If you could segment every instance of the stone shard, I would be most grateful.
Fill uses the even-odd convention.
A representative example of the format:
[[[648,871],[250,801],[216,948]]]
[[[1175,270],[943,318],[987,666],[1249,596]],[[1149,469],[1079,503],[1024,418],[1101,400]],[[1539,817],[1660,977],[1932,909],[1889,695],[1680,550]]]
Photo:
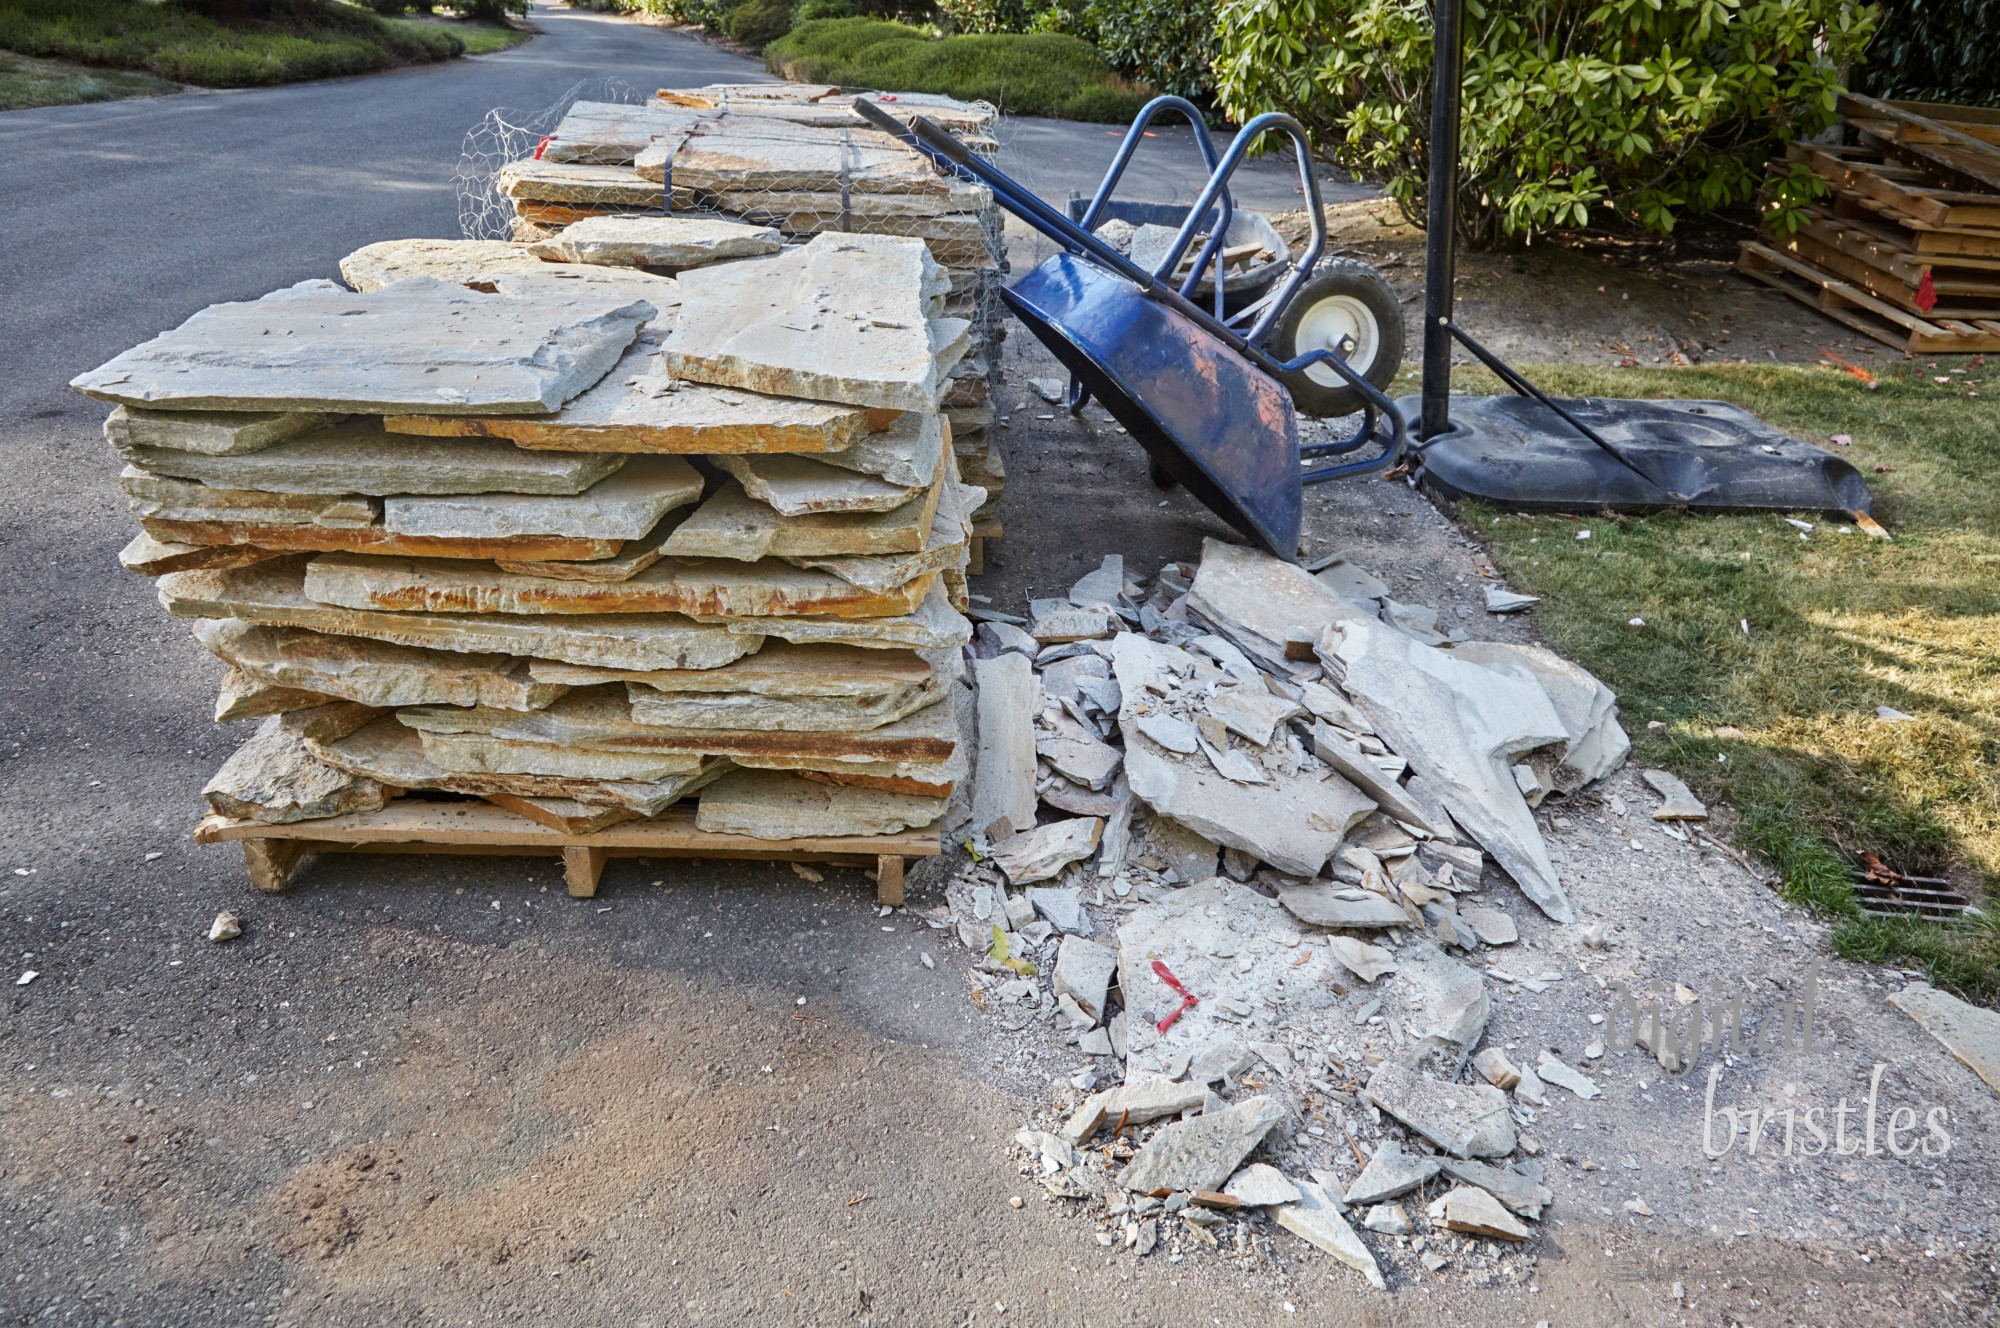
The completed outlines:
[[[217,658],[269,684],[302,688],[371,706],[497,706],[503,710],[539,710],[569,690],[568,686],[533,680],[526,661],[503,654],[453,654],[447,650],[420,650],[352,636],[336,636],[292,628],[274,628],[224,618],[194,623],[194,636]]]
[[[316,602],[304,594],[305,558],[277,559],[250,567],[176,573],[160,579],[160,602],[175,616],[194,618],[233,618],[261,624],[299,628],[461,653],[529,656],[590,666],[639,670],[719,667],[759,648],[758,636],[699,624],[671,615],[516,616],[493,614],[429,614],[345,609]]]
[[[384,413],[426,410],[465,414],[546,413],[582,391],[610,370],[655,308],[646,302],[583,291],[554,295],[487,295],[442,282],[412,279],[370,294],[357,294],[325,282],[310,282],[251,301],[210,306],[177,327],[72,380],[77,391],[120,404],[182,410],[303,411]]]
[[[1540,602],[1540,597],[1513,592],[1497,586],[1487,586],[1484,593],[1484,603],[1487,612],[1495,614],[1510,614],[1520,612]]]
[[[622,582],[596,582],[521,576],[478,561],[403,559],[332,553],[314,559],[307,568],[305,594],[321,603],[357,609],[459,613],[590,615],[671,613],[742,618],[797,614],[848,617],[891,617],[914,611],[931,587],[927,577],[883,596],[865,591],[831,575],[771,560],[750,565],[731,561],[666,559]]]
[[[1531,1231],[1491,1195],[1476,1187],[1462,1185],[1448,1192],[1430,1205],[1427,1211],[1434,1222],[1439,1222],[1448,1229],[1478,1236],[1524,1242],[1531,1237]]]
[[[163,449],[212,456],[250,454],[341,421],[342,415],[313,412],[159,411],[118,405],[103,425],[105,437],[120,452],[135,448]]]
[[[1104,823],[1096,818],[1076,818],[1022,831],[993,845],[990,860],[1016,885],[1051,879],[1072,863],[1088,858],[1095,851]]]
[[[328,766],[315,758],[302,740],[287,730],[281,717],[273,716],[224,763],[202,792],[209,805],[221,815],[272,823],[289,823],[378,809],[387,804],[389,794],[381,783]]]
[[[1376,806],[1338,775],[1300,772],[1289,776],[1274,775],[1268,785],[1241,785],[1215,774],[1206,763],[1180,762],[1146,735],[1138,709],[1144,696],[1170,690],[1185,653],[1133,633],[1120,633],[1111,644],[1111,657],[1123,700],[1118,722],[1126,738],[1125,775],[1134,794],[1153,808],[1225,846],[1237,848],[1287,874],[1314,877],[1347,832]]]
[[[1226,728],[1260,747],[1267,747],[1279,726],[1305,713],[1302,706],[1273,695],[1264,687],[1260,678],[1256,683],[1217,688],[1206,701],[1207,713],[1224,724]]]
[[[1385,1000],[1399,1017],[1412,1045],[1398,1054],[1408,1063],[1417,1063],[1420,1058],[1434,1056],[1442,1069],[1455,1074],[1484,1031],[1492,1010],[1485,982],[1479,973],[1451,958],[1429,941],[1416,941],[1404,946],[1398,956],[1399,970],[1383,990]]]
[[[858,434],[847,448],[816,458],[827,465],[874,476],[891,485],[927,486],[933,482],[939,458],[947,444],[945,416],[937,412],[911,411],[900,414],[886,430]]]
[[[1117,953],[1109,947],[1076,935],[1065,935],[1059,947],[1051,985],[1052,994],[1058,997],[1067,995],[1094,1020],[1102,1022],[1106,1013],[1107,993],[1118,966]]]
[[[639,457],[579,493],[559,495],[496,493],[386,498],[383,519],[384,528],[398,534],[461,539],[492,539],[539,535],[626,540],[644,538],[668,511],[698,500],[703,490],[703,478],[681,457]]]
[[[2000,1013],[1972,1005],[1922,982],[1913,982],[1888,998],[1890,1003],[1904,1012],[1996,1092],[2000,1092]]]
[[[1285,1117],[1284,1109],[1271,1098],[1259,1095],[1214,1112],[1164,1126],[1143,1145],[1118,1179],[1123,1188],[1142,1194],[1161,1189],[1178,1191],[1217,1190],[1239,1168],[1245,1159]]]
[[[785,455],[757,456],[718,455],[713,463],[739,481],[747,494],[787,517],[819,513],[892,511],[916,499],[930,484],[894,485],[874,475],[828,465],[812,457]]]
[[[682,268],[697,267],[718,261],[772,254],[781,249],[781,238],[774,229],[725,220],[670,216],[643,217],[603,216],[587,218],[563,228],[555,237],[526,246],[535,257],[556,262],[612,266]]]
[[[1390,816],[1434,834],[1448,832],[1448,827],[1434,824],[1438,817],[1357,745],[1343,738],[1331,724],[1322,721],[1313,728],[1313,751],[1320,761],[1351,782]]]
[[[1188,607],[1214,625],[1231,642],[1282,675],[1307,671],[1306,666],[1286,658],[1285,641],[1301,632],[1315,635],[1329,625],[1369,617],[1364,609],[1338,595],[1301,568],[1247,547],[1227,544],[1211,538],[1203,540],[1202,561],[1188,593]]]
[[[1319,1184],[1297,1181],[1301,1199],[1275,1209],[1277,1224],[1361,1273],[1375,1289],[1386,1289],[1386,1282],[1372,1254],[1343,1216],[1336,1202]]]
[[[539,682],[569,686],[633,683],[667,694],[707,693],[752,694],[777,698],[800,697],[882,698],[924,684],[948,671],[944,659],[935,663],[914,651],[874,650],[842,645],[797,645],[779,641],[767,643],[761,650],[719,667],[640,671],[581,667],[543,660],[528,661],[529,674]],[[958,676],[956,661],[949,662],[949,675]]]
[[[1342,673],[1345,690],[1365,711],[1386,743],[1435,789],[1454,819],[1482,845],[1551,919],[1568,923],[1574,916],[1532,814],[1512,775],[1512,757],[1565,738],[1566,731],[1534,674],[1467,662],[1368,619],[1356,619],[1330,630],[1319,642],[1319,653],[1331,671]]]
[[[1552,1191],[1520,1172],[1476,1162],[1445,1158],[1442,1163],[1443,1171],[1454,1179],[1482,1190],[1494,1197],[1513,1212],[1527,1218],[1538,1219],[1544,1209],[1553,1199]]]
[[[1390,1060],[1375,1068],[1362,1094],[1367,1100],[1452,1155],[1463,1158],[1505,1156],[1514,1150],[1516,1136],[1506,1095],[1487,1085],[1462,1085],[1435,1079]]]
[[[1640,772],[1643,779],[1664,801],[1652,814],[1654,821],[1704,821],[1708,819],[1708,809],[1679,778],[1665,771],[1649,769]]]
[[[1382,976],[1397,971],[1395,957],[1390,951],[1349,936],[1336,934],[1327,938],[1328,951],[1345,967],[1364,982],[1372,983]]]
[[[1542,647],[1500,642],[1465,642],[1452,652],[1471,662],[1501,668],[1511,668],[1534,679],[1544,689],[1564,731],[1559,760],[1552,765],[1554,789],[1568,794],[1613,772],[1630,751],[1630,742],[1619,721],[1615,692],[1582,667]]]
[[[1065,935],[1089,936],[1093,931],[1078,890],[1048,887],[1039,887],[1026,891],[1028,899],[1034,910],[1059,932]]]
[[[974,661],[972,667],[978,698],[979,748],[973,772],[972,816],[974,829],[980,831],[1002,819],[1011,828],[1027,829],[1034,825],[1037,799],[1034,791],[1036,766],[1034,716],[1039,710],[1039,687],[1027,657],[1010,652],[994,658]]]
[[[1101,791],[1109,787],[1123,760],[1120,751],[1099,740],[1066,714],[1058,717],[1054,730],[1037,734],[1035,752],[1058,774],[1093,791]]]
[[[1537,1075],[1544,1082],[1563,1088],[1578,1097],[1587,1100],[1602,1096],[1601,1091],[1591,1079],[1564,1063],[1550,1052],[1545,1050],[1540,1055],[1536,1068]]]
[[[704,789],[697,807],[697,827],[708,832],[746,835],[769,840],[835,836],[892,834],[902,830],[930,825],[944,811],[944,800],[819,782],[780,772],[737,769]]]
[[[1417,921],[1407,907],[1380,894],[1360,888],[1321,884],[1286,886],[1279,889],[1279,900],[1287,910],[1301,921],[1316,927],[1334,928],[1377,929],[1418,925]]]
[[[1114,1128],[1133,1127],[1200,1108],[1207,1095],[1206,1085],[1176,1082],[1160,1076],[1142,1075],[1131,1079],[1125,1085],[1092,1095],[1078,1110],[1063,1133],[1075,1143],[1087,1139],[1101,1124]]]
[[[340,264],[343,279],[358,292],[373,292],[401,281],[425,279],[447,282],[488,293],[547,293],[559,296],[572,290],[642,299],[655,307],[655,321],[670,319],[680,297],[672,279],[647,273],[571,263],[546,262],[522,245],[501,241],[457,240],[425,238],[377,242],[349,254]]]
[[[1504,1051],[1498,1048],[1488,1047],[1474,1054],[1473,1062],[1487,1082],[1504,1091],[1510,1091],[1522,1082],[1523,1072],[1507,1056]]]
[[[928,546],[946,477],[941,474],[938,482],[920,498],[886,513],[821,513],[785,518],[768,505],[752,499],[734,479],[727,481],[684,520],[667,543],[667,552],[678,556],[731,558],[748,561],[770,556],[806,559],[920,552]]]
[[[466,416],[446,414],[400,414],[387,417],[383,425],[392,433],[440,436],[476,436],[504,439],[523,449],[611,453],[833,453],[852,445],[868,431],[871,412],[861,407],[807,401],[684,382],[669,374],[659,358],[660,334],[651,327],[637,339],[611,371],[552,415]]]
[[[378,420],[366,417],[322,428],[245,455],[215,456],[151,447],[124,448],[126,458],[145,470],[223,488],[291,494],[442,495],[495,493],[577,495],[625,465],[619,455],[523,451],[504,442],[482,439],[426,439],[384,432]]]
[[[242,567],[286,556],[285,552],[269,550],[249,545],[209,545],[174,543],[159,540],[142,530],[118,554],[120,565],[127,571],[146,576],[160,576],[175,572]]]
[[[1380,1144],[1359,1176],[1347,1188],[1345,1200],[1349,1205],[1372,1204],[1410,1192],[1436,1176],[1442,1167],[1439,1159],[1405,1152],[1398,1141],[1392,1138]]]
[[[1476,906],[1466,906],[1458,910],[1458,918],[1484,945],[1495,946],[1511,944],[1518,940],[1518,929],[1510,915],[1498,909]]]
[[[126,466],[118,477],[132,514],[144,521],[205,522],[264,527],[312,527],[332,529],[364,529],[374,526],[380,517],[380,504],[373,498],[355,495],[298,495],[216,487],[147,472],[134,466]]]
[[[783,254],[694,270],[680,279],[683,305],[663,349],[668,370],[696,381],[781,395],[889,409],[934,411],[950,368],[965,352],[969,325],[962,320],[930,318],[930,299],[945,277],[921,239],[893,236],[827,233]]]
[[[1078,607],[1088,607],[1094,605],[1115,606],[1123,596],[1125,575],[1123,555],[1113,554],[1104,557],[1099,567],[1083,577],[1071,587],[1068,598],[1070,603]]]
[[[1253,1163],[1238,1171],[1224,1186],[1222,1192],[1247,1207],[1260,1207],[1297,1202],[1302,1197],[1299,1187],[1276,1168],[1264,1163]]]

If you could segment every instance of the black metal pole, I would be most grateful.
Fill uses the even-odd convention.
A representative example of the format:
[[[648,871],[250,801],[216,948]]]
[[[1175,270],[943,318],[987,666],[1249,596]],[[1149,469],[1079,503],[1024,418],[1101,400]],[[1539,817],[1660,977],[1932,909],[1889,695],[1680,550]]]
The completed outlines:
[[[1452,339],[1448,324],[1452,314],[1455,271],[1456,189],[1460,131],[1460,87],[1463,46],[1460,0],[1434,0],[1434,59],[1431,110],[1428,197],[1426,216],[1427,256],[1419,439],[1427,439],[1450,428],[1449,400]]]

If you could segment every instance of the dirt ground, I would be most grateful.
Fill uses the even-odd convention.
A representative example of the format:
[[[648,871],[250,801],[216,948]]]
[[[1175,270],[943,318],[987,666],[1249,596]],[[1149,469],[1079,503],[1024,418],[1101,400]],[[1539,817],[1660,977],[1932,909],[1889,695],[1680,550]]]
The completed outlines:
[[[1614,945],[1597,952],[1505,897],[1524,934],[1503,967],[1564,974],[1545,994],[1497,995],[1489,1039],[1528,1059],[1550,1046],[1597,1079],[1603,1098],[1555,1100],[1534,1128],[1556,1197],[1518,1282],[1414,1271],[1404,1250],[1377,1240],[1393,1281],[1386,1295],[1291,1237],[1267,1229],[1249,1248],[1137,1258],[1101,1247],[1092,1218],[1023,1177],[1010,1137],[1053,1104],[1082,1058],[979,1011],[967,997],[968,955],[923,915],[941,903],[948,862],[914,873],[910,910],[878,918],[868,881],[848,870],[813,885],[781,867],[613,861],[596,901],[567,899],[553,860],[336,856],[310,864],[288,894],[254,896],[233,850],[190,843],[200,786],[238,739],[206,718],[219,668],[112,558],[129,531],[95,406],[79,402],[46,420],[48,447],[73,477],[10,542],[18,566],[75,569],[61,591],[10,625],[0,703],[0,941],[32,983],[7,986],[0,1042],[0,1322],[24,1324],[826,1324],[1966,1324],[2000,1321],[2000,1182],[1991,1164],[2000,1099],[1883,1001],[1900,976],[1828,959],[1820,975],[1821,1049],[1742,1056],[1721,1072],[1716,1105],[1859,1102],[1881,1062],[1880,1104],[1947,1110],[1953,1145],[1943,1158],[1872,1156],[1703,1155],[1705,1065],[1676,1085],[1637,1052],[1583,1061],[1613,979],[1748,983],[1767,999],[1799,990],[1820,935],[1726,853],[1663,836],[1632,771],[1542,817],[1582,918],[1608,922]],[[1186,495],[1153,490],[1141,454],[1093,411],[1078,421],[1030,402],[1022,383],[1054,364],[1019,331],[1008,341],[1007,531],[975,589],[1003,609],[1063,589],[1110,551],[1148,572],[1227,532]],[[1313,552],[1339,548],[1474,635],[1533,639],[1532,618],[1499,623],[1478,609],[1480,550],[1409,487],[1360,480],[1311,490],[1306,521]],[[1498,329],[1468,291],[1465,320],[1523,359],[1555,327],[1628,341],[1691,301],[1785,359],[1854,340],[1798,324],[1788,301],[1706,277],[1677,291],[1637,294],[1591,331],[1555,299]],[[244,915],[244,938],[215,947],[202,934],[222,906]],[[1511,291],[1555,290],[1532,269]],[[1597,294],[1574,273],[1564,300]]]

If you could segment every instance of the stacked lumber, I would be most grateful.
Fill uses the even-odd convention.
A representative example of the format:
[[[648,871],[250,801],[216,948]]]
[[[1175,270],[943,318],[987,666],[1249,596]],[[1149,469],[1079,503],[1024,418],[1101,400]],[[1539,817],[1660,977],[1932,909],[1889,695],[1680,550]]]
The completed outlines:
[[[2000,351],[2000,110],[1881,100],[1845,93],[1838,104],[1843,123],[1856,141],[1849,144],[1793,143],[1772,172],[1785,175],[1803,166],[1832,188],[1831,198],[1810,210],[1797,233],[1742,244],[1739,270],[1820,310],[1830,318],[1914,355]]]
[[[909,236],[921,239],[949,275],[946,312],[971,323],[971,344],[943,401],[968,478],[990,492],[978,519],[984,533],[995,534],[1005,474],[989,433],[996,416],[989,396],[1005,327],[998,286],[1006,268],[1003,216],[987,188],[939,175],[925,159],[853,112],[854,93],[827,86],[768,84],[661,90],[652,101],[639,105],[575,102],[533,156],[502,168],[498,188],[512,203],[516,239],[553,241],[560,228],[585,219],[673,211],[768,226],[790,241],[832,232]],[[866,93],[894,115],[926,115],[984,153],[993,151],[994,108],[934,95]]]
[[[389,838],[425,838],[407,800],[474,799],[568,836],[668,821],[737,854],[827,836],[929,841],[966,769],[970,697],[961,677],[970,512],[985,496],[960,482],[939,400],[967,343],[967,323],[942,314],[947,277],[917,239],[831,234],[785,249],[767,229],[659,216],[622,221],[610,237],[572,237],[569,262],[545,262],[517,245],[437,241],[370,247],[343,265],[355,288],[319,281],[208,309],[73,382],[114,407],[104,432],[127,464],[121,481],[143,530],[121,555],[130,570],[159,577],[161,603],[228,665],[216,717],[264,721],[204,790],[213,812],[241,830],[374,812],[400,818]],[[678,278],[649,273],[672,255]]]

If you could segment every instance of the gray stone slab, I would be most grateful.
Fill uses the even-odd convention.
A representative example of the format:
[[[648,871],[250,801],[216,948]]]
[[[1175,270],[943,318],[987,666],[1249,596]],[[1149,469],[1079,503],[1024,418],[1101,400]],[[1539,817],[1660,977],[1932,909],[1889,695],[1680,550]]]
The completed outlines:
[[[304,689],[369,705],[388,707],[427,704],[478,705],[525,710],[545,706],[569,691],[569,685],[540,682],[529,675],[529,662],[509,655],[456,653],[407,647],[358,638],[225,619],[197,621],[194,633],[203,646],[235,668],[273,685]]]
[[[993,845],[988,859],[1014,884],[1019,885],[1055,878],[1070,864],[1087,859],[1095,849],[1102,831],[1102,821],[1092,816],[1059,821],[1021,831]]]
[[[931,318],[928,310],[944,276],[921,239],[829,233],[785,254],[698,269],[680,278],[683,305],[663,349],[665,366],[674,374],[697,381],[778,395],[908,411],[935,411],[952,365],[966,352],[969,325],[964,320]]]
[[[565,495],[494,493],[425,497],[394,497],[384,500],[383,525],[396,534],[449,538],[486,539],[539,535],[635,540],[647,536],[665,513],[700,498],[703,478],[683,459],[671,456],[640,457],[580,493]]]
[[[1010,651],[995,658],[975,661],[971,667],[978,696],[979,749],[973,772],[972,814],[974,830],[983,832],[997,820],[1004,820],[1010,828],[1027,829],[1035,825],[1036,796],[1034,791],[1036,767],[1034,718],[1039,709],[1039,687],[1027,658]]]
[[[249,454],[341,421],[343,415],[311,412],[158,411],[118,405],[104,423],[104,436],[117,449],[143,448],[166,449],[213,456]]]
[[[1038,887],[1027,891],[1028,900],[1035,912],[1044,918],[1062,934],[1069,935],[1090,936],[1093,931],[1078,890],[1072,888]]]
[[[893,485],[873,475],[828,465],[807,455],[717,455],[713,463],[737,479],[749,496],[788,516],[838,512],[889,512],[912,501],[929,485]]]
[[[1416,925],[1416,920],[1405,906],[1380,894],[1359,888],[1336,885],[1312,884],[1281,887],[1278,899],[1290,913],[1309,925],[1330,928],[1378,929]]]
[[[818,457],[827,465],[876,476],[890,484],[916,486],[931,484],[944,446],[944,416],[928,411],[906,411],[884,430],[858,434],[847,448]]]
[[[382,505],[374,498],[355,495],[282,494],[211,486],[153,473],[128,465],[118,477],[132,514],[142,520],[210,523],[266,527],[316,527],[326,529],[364,529],[376,525]]]
[[[1909,1016],[1995,1091],[2000,1093],[2000,1013],[1971,1005],[1926,983],[1914,982],[1889,997],[1889,1002]]]
[[[640,670],[719,667],[759,648],[762,638],[755,634],[695,623],[676,615],[562,615],[441,614],[349,609],[319,603],[304,594],[306,557],[291,557],[246,567],[182,572],[160,578],[160,601],[172,615],[190,618],[231,618],[462,653],[529,656],[591,666]]]
[[[272,823],[290,823],[382,808],[389,799],[383,784],[327,765],[315,758],[301,740],[287,730],[280,716],[273,716],[227,760],[202,791],[211,808],[223,815]]]
[[[1256,1096],[1218,1111],[1163,1126],[1143,1145],[1117,1180],[1124,1188],[1142,1194],[1158,1190],[1186,1191],[1219,1189],[1285,1117],[1284,1109],[1270,1097]]]
[[[1439,1173],[1442,1164],[1438,1158],[1405,1152],[1397,1140],[1391,1137],[1380,1144],[1359,1176],[1347,1188],[1344,1201],[1350,1205],[1372,1204],[1405,1194],[1417,1188]]]
[[[844,786],[771,771],[739,770],[729,773],[704,790],[697,809],[697,827],[706,832],[747,835],[769,840],[832,836],[889,834],[932,824],[944,811],[945,799]]]
[[[1488,1085],[1451,1083],[1436,1079],[1390,1060],[1375,1068],[1362,1094],[1366,1099],[1442,1149],[1462,1158],[1505,1156],[1514,1150],[1516,1136],[1506,1094]]]
[[[386,413],[416,410],[462,414],[549,413],[610,371],[655,308],[646,302],[580,292],[565,297],[485,295],[443,281],[413,280],[361,295],[325,282],[307,283],[253,301],[212,306],[159,336],[72,380],[73,388],[100,399],[130,405],[189,410],[300,411]]]
[[[626,464],[623,455],[531,452],[501,441],[469,438],[424,438],[385,432],[376,418],[361,418],[313,431],[246,455],[213,456],[161,448],[137,447],[126,450],[127,459],[153,473],[180,477],[219,487],[293,494],[440,495],[497,493],[579,495]]]
[[[1279,1225],[1362,1274],[1375,1289],[1386,1289],[1386,1282],[1373,1256],[1342,1215],[1336,1201],[1318,1183],[1298,1181],[1300,1201],[1275,1208],[1275,1219]]]
[[[1369,616],[1363,608],[1341,597],[1300,568],[1245,546],[1227,544],[1211,538],[1204,540],[1201,563],[1188,595],[1188,607],[1203,617],[1235,645],[1280,674],[1309,672],[1311,665],[1285,659],[1285,641],[1301,632],[1313,637],[1330,624]]]
[[[1118,966],[1117,953],[1111,948],[1079,936],[1066,935],[1059,946],[1052,981],[1052,993],[1057,996],[1068,995],[1088,1015],[1101,1023],[1106,1012],[1107,993]]]
[[[1454,1179],[1482,1190],[1494,1197],[1514,1213],[1526,1218],[1539,1219],[1543,1210],[1553,1199],[1553,1192],[1529,1177],[1511,1169],[1447,1157],[1442,1160],[1442,1170]]]
[[[776,230],[727,220],[672,216],[640,217],[591,217],[566,226],[552,238],[526,246],[538,258],[567,263],[619,266],[644,266],[680,269],[720,261],[777,253],[782,241]]]

